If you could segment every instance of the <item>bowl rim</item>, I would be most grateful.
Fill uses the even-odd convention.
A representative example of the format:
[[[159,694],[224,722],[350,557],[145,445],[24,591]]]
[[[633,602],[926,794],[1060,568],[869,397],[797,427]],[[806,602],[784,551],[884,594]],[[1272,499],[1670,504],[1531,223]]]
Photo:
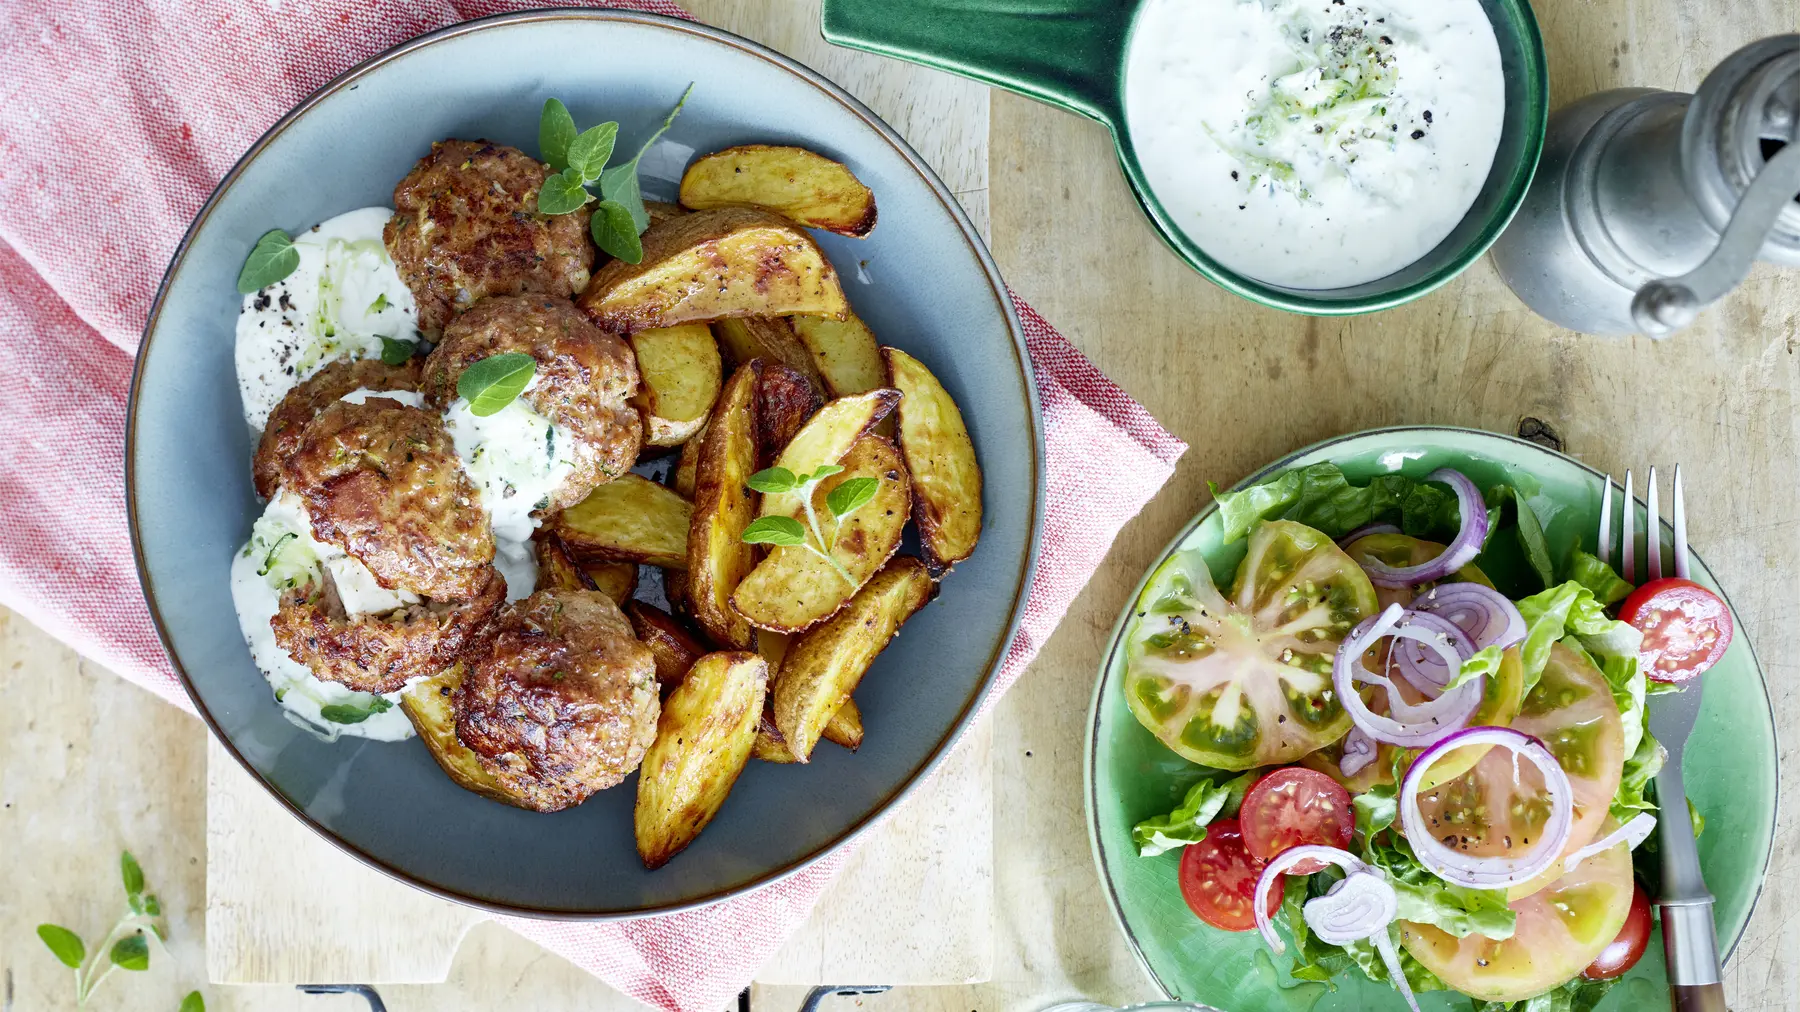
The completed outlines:
[[[1200,509],[1163,547],[1132,590],[1110,632],[1091,695],[1084,734],[1083,799],[1090,852],[1113,921],[1138,963],[1159,992],[1171,1000],[1179,1000],[1152,966],[1135,932],[1127,921],[1115,881],[1107,869],[1099,821],[1098,773],[1101,705],[1111,682],[1110,675],[1124,638],[1124,632],[1138,600],[1153,574],[1218,508],[1216,497]],[[1607,475],[1575,457],[1516,435],[1454,425],[1398,425],[1364,429],[1320,440],[1285,454],[1234,483],[1228,491],[1238,491],[1259,483],[1292,466],[1294,462],[1315,452],[1367,436],[1412,433],[1424,434],[1454,432],[1518,444],[1563,458],[1597,480],[1607,480]],[[1762,858],[1743,924],[1719,955],[1722,968],[1746,933],[1765,888],[1775,835],[1773,831]],[[1780,728],[1775,719],[1765,671],[1747,634],[1743,641],[1762,687],[1778,760],[1780,755]],[[1780,815],[1780,761],[1775,766],[1775,798],[1771,826],[1777,825]],[[1718,590],[1735,620],[1738,613],[1722,585]],[[1690,548],[1690,554],[1705,572],[1712,573],[1700,554]]]
[[[1021,624],[1040,557],[1046,495],[1046,455],[1042,408],[1021,324],[1008,289],[981,237],[947,186],[899,133],[844,89],[811,68],[758,42],[695,20],[621,9],[541,8],[492,15],[451,24],[407,40],[364,59],[312,91],[257,138],[214,187],[178,243],[159,284],[134,359],[126,421],[125,478],[128,520],[135,564],[144,599],[165,654],[199,716],[222,747],[284,809],[320,837],[369,868],[443,899],[500,914],[559,921],[606,922],[683,912],[747,894],[786,879],[837,852],[878,823],[938,769],[982,709]],[[435,44],[493,29],[532,23],[558,21],[626,23],[682,33],[740,50],[808,83],[860,120],[908,164],[950,214],[968,249],[979,263],[1006,322],[1026,403],[1031,449],[1029,494],[1031,525],[1003,635],[996,641],[981,677],[945,735],[919,766],[894,790],[838,835],[812,852],[741,883],[695,897],[648,906],[611,910],[544,909],[471,895],[425,879],[354,846],[312,818],[250,763],[211,713],[176,654],[155,593],[140,534],[136,481],[138,416],[146,362],[172,282],[186,260],[193,241],[223,197],[272,142],[317,105],[390,63]]]

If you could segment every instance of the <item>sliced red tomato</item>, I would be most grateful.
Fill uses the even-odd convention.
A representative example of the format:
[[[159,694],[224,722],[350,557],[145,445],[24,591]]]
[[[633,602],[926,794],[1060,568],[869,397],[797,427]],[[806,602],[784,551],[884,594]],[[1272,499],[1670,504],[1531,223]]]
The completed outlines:
[[[1267,774],[1248,791],[1238,814],[1245,846],[1251,855],[1264,863],[1292,847],[1303,845],[1323,845],[1345,849],[1351,844],[1355,819],[1349,792],[1332,778],[1316,770],[1287,766]],[[1305,861],[1293,866],[1292,874],[1307,875],[1325,869],[1325,862]]]
[[[1650,906],[1644,889],[1639,885],[1634,891],[1631,906],[1624,925],[1617,936],[1582,974],[1585,979],[1604,980],[1618,978],[1635,966],[1646,950],[1652,927]]]
[[[1680,682],[1693,679],[1717,663],[1729,646],[1735,632],[1732,616],[1724,601],[1707,588],[1686,579],[1666,578],[1648,582],[1632,593],[1621,607],[1619,618],[1644,633],[1638,662],[1648,678],[1665,682]]]
[[[1238,820],[1222,819],[1209,824],[1204,841],[1185,847],[1179,867],[1180,890],[1190,909],[1206,923],[1225,931],[1248,931],[1256,928],[1253,902],[1256,885],[1264,864],[1246,850]],[[1271,890],[1266,912],[1272,917],[1281,904],[1283,890],[1279,882]]]

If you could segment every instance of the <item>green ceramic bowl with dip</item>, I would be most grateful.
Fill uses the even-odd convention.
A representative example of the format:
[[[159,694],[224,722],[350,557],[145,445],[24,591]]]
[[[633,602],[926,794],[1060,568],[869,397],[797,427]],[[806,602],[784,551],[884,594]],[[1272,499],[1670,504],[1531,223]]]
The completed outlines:
[[[1284,165],[1297,202],[1317,204],[1333,180],[1294,180],[1293,165],[1259,158],[1233,133],[1221,139],[1182,111],[1180,94],[1157,96],[1157,92],[1206,76],[1212,64],[1232,61],[1239,53],[1219,36],[1246,15],[1277,8],[1314,9],[1279,0],[823,0],[822,34],[833,43],[917,62],[1002,87],[1097,120],[1111,131],[1122,167],[1141,205],[1166,243],[1204,277],[1247,299],[1287,311],[1316,315],[1354,315],[1402,305],[1439,287],[1478,259],[1511,221],[1537,168],[1548,114],[1547,74],[1541,37],[1528,0],[1478,0],[1497,48],[1498,94],[1486,90],[1481,115],[1499,134],[1484,175],[1479,143],[1471,159],[1457,159],[1467,200],[1424,222],[1419,214],[1441,190],[1437,177],[1415,179],[1409,192],[1386,187],[1391,178],[1362,166],[1364,180],[1382,191],[1384,221],[1350,229],[1340,240],[1389,245],[1412,229],[1417,253],[1386,269],[1377,250],[1372,279],[1330,284],[1332,254],[1309,242],[1307,233],[1255,216],[1257,186],[1281,185]],[[1462,49],[1431,49],[1438,41],[1462,38],[1426,25],[1408,25],[1410,36],[1375,22],[1380,7],[1417,6],[1415,0],[1353,0],[1323,10],[1368,8],[1367,45],[1354,53],[1393,66],[1390,34],[1415,45],[1409,65],[1441,58],[1444,67],[1467,65]],[[1358,123],[1389,126],[1395,146],[1454,138],[1457,122],[1410,102],[1405,117],[1360,107]],[[1193,179],[1172,171],[1168,145],[1197,137],[1201,128],[1236,159],[1232,176],[1215,160],[1196,164]],[[1326,283],[1312,283],[1265,250],[1258,257],[1230,247],[1273,236],[1288,244],[1292,261],[1321,260]],[[1253,122],[1340,129],[1341,109],[1294,119],[1290,102]],[[1242,227],[1225,218],[1240,195],[1250,209]],[[1482,57],[1482,79],[1491,81],[1491,48]],[[1295,93],[1294,77],[1277,86],[1290,100]],[[1307,86],[1297,101],[1310,104],[1318,95]],[[1243,269],[1258,259],[1275,270]],[[1188,66],[1167,62],[1190,52]],[[1358,140],[1366,154],[1374,142]],[[1444,149],[1447,161],[1461,150]]]

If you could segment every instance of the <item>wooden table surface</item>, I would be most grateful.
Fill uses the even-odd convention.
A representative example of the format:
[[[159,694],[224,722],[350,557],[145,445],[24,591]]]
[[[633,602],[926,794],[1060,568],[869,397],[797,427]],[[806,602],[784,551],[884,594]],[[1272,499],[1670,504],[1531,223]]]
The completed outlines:
[[[1208,285],[1167,252],[1138,213],[1100,127],[1007,94],[995,94],[990,111],[990,200],[994,254],[1013,287],[1192,449],[1165,492],[1131,525],[1025,678],[993,712],[996,935],[993,980],[972,986],[904,989],[862,1001],[869,1010],[1027,1012],[1078,994],[1119,1002],[1152,998],[1154,989],[1114,931],[1091,861],[1079,793],[1082,723],[1102,645],[1123,598],[1166,541],[1205,500],[1205,481],[1229,482],[1295,447],[1350,430],[1401,423],[1444,423],[1513,432],[1527,416],[1549,424],[1574,456],[1609,471],[1682,461],[1690,475],[1692,539],[1730,591],[1764,663],[1781,727],[1800,715],[1800,696],[1784,690],[1800,669],[1779,647],[1800,575],[1800,494],[1796,399],[1800,394],[1800,273],[1759,269],[1740,291],[1670,342],[1582,337],[1548,326],[1515,301],[1486,262],[1413,307],[1337,322],[1294,317],[1252,307]],[[203,978],[205,736],[198,723],[83,662],[14,615],[0,619],[0,921],[0,1000],[7,1011],[68,1007],[66,976],[30,934],[41,919],[91,927],[110,922],[117,897],[112,854],[122,842],[136,848],[169,906],[173,955],[141,978],[109,981],[93,1009],[168,1009]],[[1646,86],[1692,90],[1717,61],[1753,38],[1800,28],[1800,0],[1537,0],[1557,104],[1605,87]],[[383,988],[392,1009],[621,1009],[637,1007],[554,957],[491,925],[474,929],[447,984]],[[1726,975],[1735,1012],[1800,1006],[1800,848],[1791,834],[1798,798],[1787,780],[1768,885]],[[353,998],[299,998],[283,987],[207,987],[208,1008],[336,1012],[361,1007]],[[755,1009],[796,1009],[799,988],[758,987]],[[795,7],[767,0],[767,18],[797,18]],[[692,2],[705,17],[746,2]]]

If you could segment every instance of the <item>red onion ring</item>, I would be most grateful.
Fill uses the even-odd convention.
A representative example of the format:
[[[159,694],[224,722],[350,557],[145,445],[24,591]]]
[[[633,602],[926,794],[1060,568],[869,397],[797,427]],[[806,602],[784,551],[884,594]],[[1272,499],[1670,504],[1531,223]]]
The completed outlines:
[[[1340,547],[1347,548],[1355,542],[1364,537],[1379,534],[1399,534],[1403,533],[1399,527],[1391,523],[1375,522],[1359,527],[1336,541]]]
[[[1362,938],[1371,938],[1383,959],[1395,987],[1401,992],[1413,1012],[1420,1012],[1388,930],[1397,912],[1397,897],[1380,870],[1366,864],[1345,850],[1327,846],[1303,845],[1284,851],[1268,863],[1258,880],[1253,897],[1253,907],[1259,932],[1276,955],[1285,952],[1285,945],[1265,912],[1270,891],[1291,867],[1309,861],[1332,864],[1344,870],[1347,876],[1323,896],[1308,900],[1302,909],[1308,926],[1322,941],[1339,946]]]
[[[1408,748],[1425,748],[1459,732],[1479,708],[1485,689],[1485,677],[1473,680],[1422,704],[1407,704],[1389,678],[1370,672],[1362,662],[1362,654],[1383,635],[1418,641],[1444,656],[1446,665],[1461,666],[1455,651],[1430,631],[1397,625],[1407,613],[1396,603],[1378,615],[1359,624],[1340,646],[1333,663],[1333,688],[1353,723],[1371,739]],[[1377,714],[1367,708],[1355,686],[1358,681],[1385,687],[1392,717]]]
[[[1378,757],[1378,749],[1374,742],[1359,728],[1353,726],[1344,739],[1339,765],[1342,775],[1346,777],[1354,777]]]
[[[1437,585],[1410,603],[1413,610],[1439,616],[1448,620],[1468,635],[1477,651],[1490,646],[1498,646],[1504,649],[1523,641],[1527,634],[1526,624],[1514,603],[1498,590],[1472,582],[1456,582]]]
[[[1310,861],[1337,866],[1348,873],[1373,872],[1372,868],[1345,850],[1323,845],[1300,845],[1283,851],[1268,862],[1258,879],[1253,898],[1253,905],[1257,927],[1265,941],[1276,954],[1285,952],[1285,944],[1276,932],[1266,911],[1270,890],[1294,866]]]
[[[1381,955],[1389,973],[1391,982],[1402,993],[1412,1012],[1421,1012],[1405,975],[1397,953],[1387,931],[1381,931],[1374,936],[1375,946]]]
[[[1400,620],[1401,627],[1414,628],[1436,636],[1453,650],[1459,659],[1456,666],[1447,665],[1445,655],[1435,650],[1427,650],[1422,643],[1404,644],[1397,641],[1390,645],[1390,653],[1403,677],[1427,697],[1436,697],[1460,670],[1461,662],[1474,655],[1477,646],[1467,633],[1448,618],[1415,607]]]
[[[1567,776],[1550,752],[1537,739],[1510,728],[1474,726],[1443,739],[1418,756],[1406,774],[1398,801],[1400,821],[1416,858],[1432,873],[1452,884],[1478,889],[1506,888],[1535,878],[1559,858],[1573,826],[1573,791]],[[1418,793],[1425,774],[1435,762],[1456,749],[1481,744],[1505,747],[1539,768],[1552,801],[1552,811],[1535,847],[1524,857],[1471,857],[1448,846],[1432,835],[1418,806]]]
[[[1586,859],[1604,852],[1621,843],[1627,844],[1629,849],[1634,849],[1644,842],[1655,828],[1657,818],[1647,812],[1642,812],[1599,840],[1579,849],[1564,859],[1562,870],[1565,874],[1572,871]]]
[[[1366,561],[1363,566],[1375,586],[1393,589],[1404,588],[1443,579],[1473,560],[1480,552],[1489,530],[1486,508],[1481,493],[1471,480],[1460,472],[1449,468],[1439,468],[1428,475],[1426,480],[1444,483],[1452,488],[1458,498],[1461,527],[1456,537],[1439,556],[1420,565],[1409,567],[1394,567],[1375,559]]]

